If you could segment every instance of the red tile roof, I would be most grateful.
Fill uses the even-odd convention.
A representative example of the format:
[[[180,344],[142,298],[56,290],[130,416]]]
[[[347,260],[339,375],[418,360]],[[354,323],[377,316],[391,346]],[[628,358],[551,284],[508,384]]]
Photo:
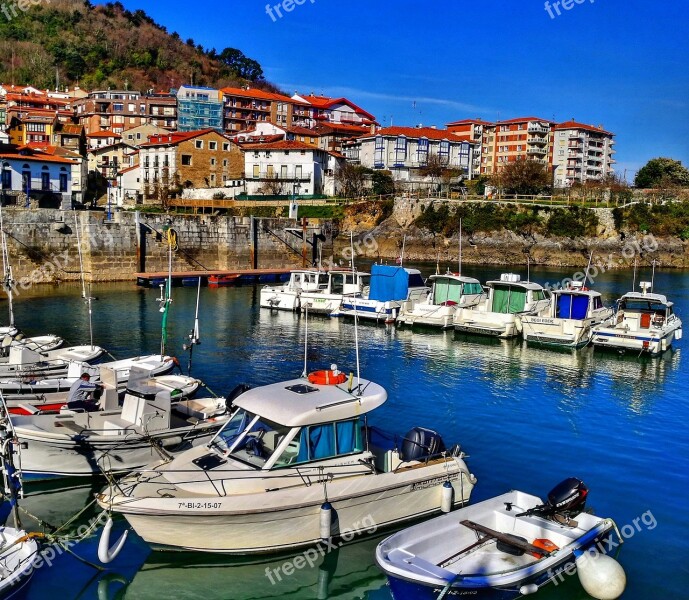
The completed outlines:
[[[584,130],[612,136],[613,134],[605,130],[601,127],[594,126],[580,123],[572,120],[557,124],[554,128],[555,130],[576,129]]]
[[[476,119],[465,119],[452,122],[447,124],[447,127],[458,125],[472,124],[493,126],[495,124],[494,122],[484,121],[479,118]]]
[[[379,135],[386,136],[404,136],[415,139],[422,138],[434,139],[435,140],[462,141],[459,136],[447,130],[441,130],[428,127],[402,127],[394,126],[380,129],[375,133],[369,133],[360,137],[360,139],[372,138]]]
[[[375,121],[375,117],[346,98],[342,97],[338,98],[331,98],[312,94],[307,96],[301,96],[310,104],[318,108],[325,109],[329,108],[336,104],[345,104],[349,106],[358,113],[363,115],[372,121]]]
[[[117,138],[121,138],[122,136],[110,130],[105,130],[101,131],[95,132],[87,134],[87,138],[107,138],[112,137]]]
[[[0,159],[27,161],[45,162],[63,164],[74,164],[74,161],[69,159],[44,153],[39,150],[25,146],[21,147],[13,146],[0,146]]]
[[[496,125],[516,123],[522,123],[534,121],[545,122],[552,124],[555,124],[555,122],[550,120],[537,117],[522,117],[518,118],[512,118],[514,119],[496,121]]]
[[[243,147],[244,150],[297,150],[320,151],[320,149],[302,142],[287,140],[282,140],[277,142],[258,144],[245,144]]]
[[[322,129],[331,129],[335,133],[349,133],[359,135],[370,131],[370,125],[354,125],[339,123],[334,123],[327,122],[323,123],[318,123],[315,128],[316,132]]]
[[[177,145],[181,143],[209,133],[216,133],[220,136],[230,140],[212,128],[211,129],[207,129],[188,132],[173,132],[162,134],[155,134],[149,137],[149,142],[140,145],[140,148],[145,148],[159,146],[166,146]]]
[[[293,98],[279,94],[258,89],[250,88],[248,89],[242,88],[227,87],[220,90],[223,95],[247,98],[252,98],[275,101],[294,103],[304,105],[305,103],[291,99]]]

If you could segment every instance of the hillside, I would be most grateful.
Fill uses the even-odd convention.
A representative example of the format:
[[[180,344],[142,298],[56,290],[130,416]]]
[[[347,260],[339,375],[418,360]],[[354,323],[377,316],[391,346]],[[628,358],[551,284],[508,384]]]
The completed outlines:
[[[192,81],[198,85],[224,86],[252,82],[253,86],[273,90],[274,86],[264,80],[261,65],[232,47],[220,51],[205,49],[191,40],[182,40],[177,33],[171,33],[151,19],[143,10],[129,11],[119,2],[95,6],[83,0],[52,0],[48,3],[30,6],[26,12],[16,11],[18,15],[10,20],[0,14],[0,82],[48,88],[55,87],[56,67],[61,86],[78,83],[83,89],[122,88],[140,90],[167,90]]]

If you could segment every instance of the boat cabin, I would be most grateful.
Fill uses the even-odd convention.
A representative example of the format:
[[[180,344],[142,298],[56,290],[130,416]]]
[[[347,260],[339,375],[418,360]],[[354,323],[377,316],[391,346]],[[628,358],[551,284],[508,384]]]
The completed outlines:
[[[551,307],[551,317],[564,319],[579,320],[584,320],[597,311],[601,311],[605,309],[602,300],[601,293],[590,290],[583,286],[583,282],[573,282],[569,288],[556,290],[553,291],[553,301]]]
[[[673,303],[668,301],[664,295],[632,292],[626,294],[619,299],[617,305],[617,323],[624,323],[631,330],[649,329],[653,327],[662,327],[674,313],[673,308]]]
[[[546,301],[548,298],[544,289],[541,285],[530,282],[521,282],[520,276],[512,273],[501,274],[500,280],[487,282],[489,289],[489,312],[504,314],[517,314],[531,309],[535,303]]]
[[[428,279],[432,284],[432,304],[438,306],[442,305],[451,306],[465,304],[467,296],[474,296],[477,298],[485,294],[482,286],[478,280],[453,274],[448,274],[444,275],[433,275]]]
[[[296,291],[302,290],[305,291],[313,291],[327,287],[328,283],[328,274],[322,271],[308,270],[295,270],[290,273],[290,278],[285,287],[287,290]]]
[[[363,379],[360,384],[346,382],[339,385],[325,385],[313,384],[307,379],[297,379],[249,390],[235,400],[236,412],[209,445],[219,453],[206,455],[198,459],[198,466],[207,469],[222,465],[230,459],[257,469],[271,470],[296,467],[320,461],[359,454],[365,451],[362,416],[386,402],[387,394],[381,386]],[[207,466],[208,461],[216,464]]]
[[[352,271],[330,271],[328,274],[328,280],[326,284],[318,286],[324,293],[336,295],[351,295],[361,292],[366,286],[370,285],[370,275],[367,273],[360,273]]]

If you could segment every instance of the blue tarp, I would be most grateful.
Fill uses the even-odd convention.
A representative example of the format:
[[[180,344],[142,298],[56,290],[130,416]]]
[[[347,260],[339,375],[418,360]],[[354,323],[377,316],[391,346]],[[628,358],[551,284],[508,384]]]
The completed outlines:
[[[386,265],[376,265],[374,264],[371,269],[371,278],[369,299],[379,301],[405,300],[407,298],[408,290],[409,275],[405,269],[401,267]]]
[[[558,295],[557,316],[561,318],[569,318],[578,320],[582,320],[586,318],[589,301],[588,296],[565,294]]]

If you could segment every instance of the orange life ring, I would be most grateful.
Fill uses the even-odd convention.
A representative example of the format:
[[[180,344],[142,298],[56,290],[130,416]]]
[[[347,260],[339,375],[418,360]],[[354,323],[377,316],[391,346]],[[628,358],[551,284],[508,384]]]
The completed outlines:
[[[322,370],[309,373],[308,378],[309,382],[319,385],[334,385],[343,383],[347,380],[347,376],[344,372],[335,373],[335,371],[329,370]]]

